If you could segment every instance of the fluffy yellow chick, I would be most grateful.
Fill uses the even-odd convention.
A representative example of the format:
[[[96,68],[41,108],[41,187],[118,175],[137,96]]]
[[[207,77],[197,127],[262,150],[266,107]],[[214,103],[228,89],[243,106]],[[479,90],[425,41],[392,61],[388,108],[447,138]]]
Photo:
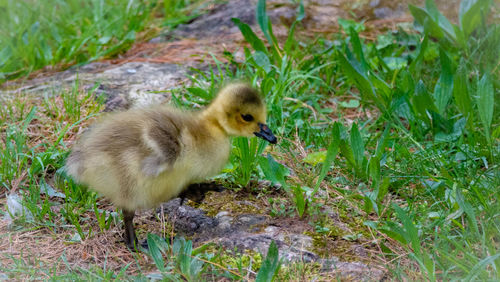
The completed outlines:
[[[195,112],[187,112],[166,106],[156,106],[144,109],[137,109],[111,114],[92,126],[90,130],[82,135],[67,159],[66,170],[77,182],[84,184],[111,200],[115,206],[121,208],[124,216],[125,242],[132,250],[137,242],[133,224],[135,210],[152,208],[177,196],[189,185],[218,174],[227,161],[230,153],[230,136],[258,136],[274,144],[277,140],[266,124],[266,107],[257,91],[245,83],[234,83],[223,88],[214,100],[206,109]]]

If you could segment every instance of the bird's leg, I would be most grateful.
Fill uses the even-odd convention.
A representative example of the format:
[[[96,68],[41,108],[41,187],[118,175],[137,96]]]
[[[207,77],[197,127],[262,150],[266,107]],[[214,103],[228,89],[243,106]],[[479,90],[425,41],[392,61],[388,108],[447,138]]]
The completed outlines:
[[[131,250],[136,251],[139,246],[147,250],[148,248],[147,240],[143,240],[139,243],[135,233],[135,231],[133,223],[133,219],[135,215],[135,211],[131,211],[123,210],[124,223],[125,241],[126,246]]]
[[[125,244],[132,250],[134,250],[136,245],[137,245],[137,237],[136,237],[133,223],[133,219],[135,215],[135,211],[133,211],[123,210],[124,225],[124,229],[125,235],[124,233],[125,240]]]
[[[199,204],[203,201],[205,197],[207,192],[211,191],[220,192],[226,189],[222,186],[216,184],[215,182],[210,182],[212,183],[196,183],[188,185],[184,190],[179,196],[181,199],[180,205],[182,206],[185,201],[186,198],[190,200]]]

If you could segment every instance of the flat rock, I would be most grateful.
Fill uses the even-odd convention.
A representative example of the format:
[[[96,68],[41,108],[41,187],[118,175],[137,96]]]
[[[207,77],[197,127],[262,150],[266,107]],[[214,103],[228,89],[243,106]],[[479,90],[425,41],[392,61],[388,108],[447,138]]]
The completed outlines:
[[[378,281],[384,278],[385,271],[372,267],[360,262],[344,262],[333,256],[324,260],[311,250],[313,246],[313,240],[310,236],[299,233],[295,233],[287,228],[270,225],[270,218],[264,215],[246,214],[234,216],[226,211],[221,211],[214,217],[207,216],[205,212],[187,205],[180,205],[181,199],[177,198],[162,205],[157,211],[163,213],[173,224],[177,234],[191,236],[194,243],[199,244],[209,241],[216,242],[228,249],[241,251],[248,250],[258,252],[265,256],[271,242],[275,242],[279,250],[279,256],[285,263],[302,262],[308,263],[313,262],[320,263],[322,272],[332,273],[338,277],[355,281]]]
[[[372,267],[360,262],[343,262],[333,259],[325,259],[320,262],[322,266],[321,271],[335,274],[343,279],[350,281],[383,281],[386,274],[385,271],[378,268]]]
[[[38,78],[17,89],[0,91],[0,95],[11,95],[17,93],[21,93],[35,95],[53,95],[53,93],[60,93],[60,89],[70,89],[77,83],[85,89],[91,89],[97,87],[96,92],[101,95],[104,94],[107,98],[107,110],[112,110],[133,107],[139,107],[165,101],[170,97],[168,91],[172,89],[180,86],[182,81],[186,79],[187,69],[175,64],[161,63],[133,62],[130,62],[119,65],[97,63],[91,63],[83,68],[73,69],[51,76],[43,78]]]

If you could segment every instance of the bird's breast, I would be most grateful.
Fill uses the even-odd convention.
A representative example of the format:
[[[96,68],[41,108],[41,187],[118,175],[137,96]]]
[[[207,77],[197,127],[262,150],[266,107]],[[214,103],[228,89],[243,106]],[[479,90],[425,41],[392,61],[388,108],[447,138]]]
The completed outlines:
[[[191,174],[191,183],[205,180],[207,178],[218,174],[224,167],[228,160],[230,152],[230,143],[228,139],[218,140],[216,142],[208,142],[202,146],[198,146],[196,151],[190,152],[191,156],[187,158],[188,161],[186,165]]]

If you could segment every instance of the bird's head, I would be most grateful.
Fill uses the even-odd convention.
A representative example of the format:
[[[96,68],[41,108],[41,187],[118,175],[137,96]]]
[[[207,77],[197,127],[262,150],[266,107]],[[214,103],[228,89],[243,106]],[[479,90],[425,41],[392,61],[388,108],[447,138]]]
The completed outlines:
[[[256,89],[244,83],[233,83],[223,88],[209,107],[209,111],[215,114],[219,123],[229,136],[241,136],[250,137],[254,135],[264,139],[273,144],[276,144],[277,139],[266,124],[266,106]]]

